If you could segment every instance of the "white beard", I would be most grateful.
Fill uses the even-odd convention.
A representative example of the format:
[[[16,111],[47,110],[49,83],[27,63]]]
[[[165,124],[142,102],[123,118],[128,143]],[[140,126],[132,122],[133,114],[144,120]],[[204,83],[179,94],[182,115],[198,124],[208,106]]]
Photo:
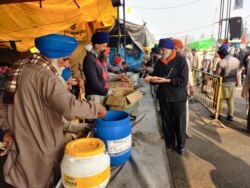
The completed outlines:
[[[62,71],[66,68],[64,66],[60,67],[58,65],[58,59],[51,59],[51,64],[56,70],[58,74],[61,81],[65,87],[67,86],[67,82],[65,81],[61,75],[62,75]]]
[[[166,59],[171,55],[172,51],[171,49],[167,49],[164,54],[161,55],[162,58]]]
[[[51,64],[56,70],[61,77],[62,73],[62,71],[66,68],[64,66],[60,67],[58,65],[58,60],[56,57],[55,59],[51,59]]]

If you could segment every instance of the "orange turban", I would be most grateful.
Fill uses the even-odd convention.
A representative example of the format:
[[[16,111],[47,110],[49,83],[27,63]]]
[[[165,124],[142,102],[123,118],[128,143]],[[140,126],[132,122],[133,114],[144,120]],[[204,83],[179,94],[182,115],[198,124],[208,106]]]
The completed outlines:
[[[183,48],[183,44],[181,40],[177,39],[173,39],[174,44],[176,48],[181,49]]]

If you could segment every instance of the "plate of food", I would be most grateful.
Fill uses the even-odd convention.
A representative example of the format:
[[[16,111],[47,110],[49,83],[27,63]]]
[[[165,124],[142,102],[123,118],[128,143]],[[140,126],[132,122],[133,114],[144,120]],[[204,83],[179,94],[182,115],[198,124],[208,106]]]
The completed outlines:
[[[161,77],[156,76],[152,76],[151,79],[151,81],[156,81],[161,79]]]

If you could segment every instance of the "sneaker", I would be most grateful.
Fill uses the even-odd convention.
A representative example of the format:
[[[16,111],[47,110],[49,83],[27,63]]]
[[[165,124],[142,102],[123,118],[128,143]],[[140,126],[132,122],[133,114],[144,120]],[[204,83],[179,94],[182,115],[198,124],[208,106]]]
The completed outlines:
[[[233,121],[233,116],[227,116],[227,120],[232,121]]]
[[[185,149],[183,148],[179,149],[177,149],[177,152],[181,155],[185,155]]]

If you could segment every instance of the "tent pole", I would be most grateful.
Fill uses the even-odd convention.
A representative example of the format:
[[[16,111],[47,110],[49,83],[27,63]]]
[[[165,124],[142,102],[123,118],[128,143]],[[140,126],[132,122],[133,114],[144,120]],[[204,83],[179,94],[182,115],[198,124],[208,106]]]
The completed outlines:
[[[119,13],[120,15],[119,9],[119,5],[117,8],[117,17],[118,17],[116,21],[117,26],[118,30],[118,36],[117,49],[116,53],[120,53],[121,43],[121,33],[120,22],[120,18]]]
[[[125,14],[125,0],[123,0],[123,20],[124,34],[124,46],[123,44],[124,50],[124,59],[126,63],[126,26],[125,21],[126,23]]]

